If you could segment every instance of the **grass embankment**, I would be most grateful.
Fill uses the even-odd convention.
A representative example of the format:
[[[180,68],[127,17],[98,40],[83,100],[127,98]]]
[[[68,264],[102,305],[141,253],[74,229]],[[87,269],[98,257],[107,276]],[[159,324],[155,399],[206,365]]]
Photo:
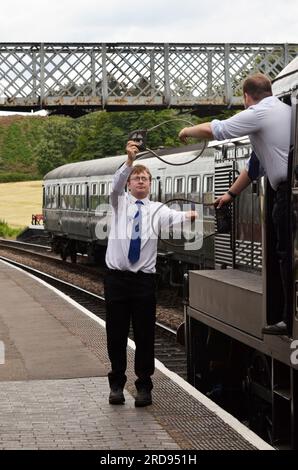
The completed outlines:
[[[3,232],[12,238],[19,230],[19,229],[29,225],[31,221],[32,214],[38,214],[42,212],[42,181],[24,181],[26,182],[6,183],[0,184],[0,236],[4,236]],[[14,232],[15,228],[18,231]],[[12,233],[12,236],[7,234]]]

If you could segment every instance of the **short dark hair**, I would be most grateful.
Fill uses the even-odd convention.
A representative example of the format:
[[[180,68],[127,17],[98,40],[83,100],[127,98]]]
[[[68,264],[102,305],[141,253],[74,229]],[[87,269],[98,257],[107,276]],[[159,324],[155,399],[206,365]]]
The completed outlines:
[[[246,78],[243,84],[243,94],[246,93],[255,101],[259,101],[265,97],[272,96],[272,92],[271,83],[267,76],[261,73],[256,74],[249,76],[251,77]]]
[[[137,174],[137,175],[143,172],[145,172],[149,175],[150,183],[152,179],[152,176],[149,169],[145,166],[140,164],[134,166],[132,171],[129,176],[128,181],[130,181],[130,179],[133,174]]]

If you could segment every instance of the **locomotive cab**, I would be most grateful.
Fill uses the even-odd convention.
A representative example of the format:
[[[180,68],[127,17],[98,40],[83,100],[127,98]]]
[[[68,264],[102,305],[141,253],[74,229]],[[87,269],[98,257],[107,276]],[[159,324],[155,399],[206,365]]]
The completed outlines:
[[[292,108],[292,139],[289,157],[288,186],[288,204],[289,228],[287,237],[290,262],[288,268],[287,297],[292,323],[291,334],[282,336],[263,335],[262,328],[277,321],[280,315],[284,300],[271,223],[272,190],[264,177],[252,183],[232,204],[232,225],[230,233],[215,235],[215,270],[189,271],[189,297],[186,309],[186,340],[188,359],[188,378],[191,383],[245,422],[266,440],[278,447],[298,448],[298,359],[294,349],[298,347],[298,253],[297,215],[298,205],[298,147],[297,116],[298,81],[298,57],[277,76],[272,92]],[[242,139],[234,139],[218,145],[218,154],[215,164],[215,197],[225,193],[244,166],[250,151],[249,142]]]

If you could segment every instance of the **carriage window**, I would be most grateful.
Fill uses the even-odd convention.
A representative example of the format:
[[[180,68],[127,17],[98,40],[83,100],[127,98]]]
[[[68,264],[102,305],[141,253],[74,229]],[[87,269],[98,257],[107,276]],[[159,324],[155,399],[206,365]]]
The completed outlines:
[[[237,148],[236,152],[236,156],[238,157],[242,157],[243,155],[243,151],[244,149],[240,147],[241,148]]]
[[[75,191],[74,200],[74,208],[78,210],[82,209],[81,208],[82,201],[81,200],[82,198],[81,193],[81,189],[80,184],[75,184],[74,187],[74,193]]]
[[[75,208],[74,207],[74,201],[75,203],[74,196],[74,189],[72,184],[70,184],[68,188],[68,192],[69,196],[68,195],[69,207],[71,209]]]
[[[57,203],[56,188],[53,184],[51,187],[51,208],[55,209],[56,207],[57,209]]]
[[[98,184],[97,183],[93,183],[92,182],[91,187],[90,203],[89,205],[91,210],[96,210],[96,209],[99,204],[98,188]]]
[[[156,179],[152,179],[151,182],[150,191],[151,199],[152,201],[156,201],[157,197],[157,193],[156,195],[157,189]]]
[[[47,186],[46,189],[46,206],[47,208],[51,208],[51,199],[50,186]]]
[[[92,183],[91,189],[91,193],[92,197],[93,195],[97,195],[97,185],[96,183]]]
[[[171,177],[167,177],[166,180],[165,189],[165,193],[167,194],[171,194],[172,192],[172,179]]]
[[[252,149],[250,146],[247,146],[243,148],[243,157],[248,159],[250,157]]]
[[[55,188],[56,187],[52,186],[50,188],[50,200],[51,208],[55,208],[54,199],[55,192]]]
[[[57,208],[61,208],[61,187],[58,183],[57,188]]]
[[[150,190],[151,194],[156,194],[156,180],[154,179],[152,179],[151,184],[151,188]]]
[[[228,159],[233,159],[235,155],[235,148],[233,147],[231,148],[229,148],[227,152],[227,155]]]
[[[198,176],[190,176],[188,180],[188,193],[199,193],[200,189],[200,177]]]
[[[204,178],[204,192],[213,192],[213,176],[211,175],[205,175]]]
[[[104,204],[108,202],[108,197],[106,193],[106,189],[107,185],[106,183],[100,183],[99,186],[99,202],[100,204]]]
[[[86,210],[87,208],[87,187],[86,183],[82,184],[81,185],[81,209]]]
[[[68,200],[67,189],[67,185],[64,184],[62,187],[61,198],[61,205],[62,209],[67,209],[68,207]]]
[[[177,177],[175,180],[175,193],[183,193],[184,191],[184,184],[185,180],[184,177]]]
[[[106,191],[106,183],[100,183],[99,188],[99,194],[101,195],[105,195]]]
[[[203,208],[203,214],[204,220],[209,219],[213,219],[215,215],[214,213],[213,200],[214,198],[212,192],[213,194],[214,188],[214,179],[213,175],[204,175],[203,190],[203,202],[205,202],[205,204]]]

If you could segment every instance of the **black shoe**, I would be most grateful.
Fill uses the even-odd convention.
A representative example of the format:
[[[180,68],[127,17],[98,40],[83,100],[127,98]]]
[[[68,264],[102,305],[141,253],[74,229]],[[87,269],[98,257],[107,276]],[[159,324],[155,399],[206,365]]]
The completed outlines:
[[[124,393],[123,395],[123,390],[120,388],[114,388],[116,389],[111,389],[109,397],[109,404],[120,405],[120,404],[124,404],[125,400]]]
[[[286,323],[282,321],[279,322],[275,324],[266,326],[267,327],[262,328],[262,332],[263,334],[276,335],[287,335],[288,333],[288,329]]]
[[[146,391],[148,390],[140,389],[142,390],[138,390],[137,395],[135,401],[135,406],[138,407],[144,407],[152,404],[152,398],[151,391]]]

